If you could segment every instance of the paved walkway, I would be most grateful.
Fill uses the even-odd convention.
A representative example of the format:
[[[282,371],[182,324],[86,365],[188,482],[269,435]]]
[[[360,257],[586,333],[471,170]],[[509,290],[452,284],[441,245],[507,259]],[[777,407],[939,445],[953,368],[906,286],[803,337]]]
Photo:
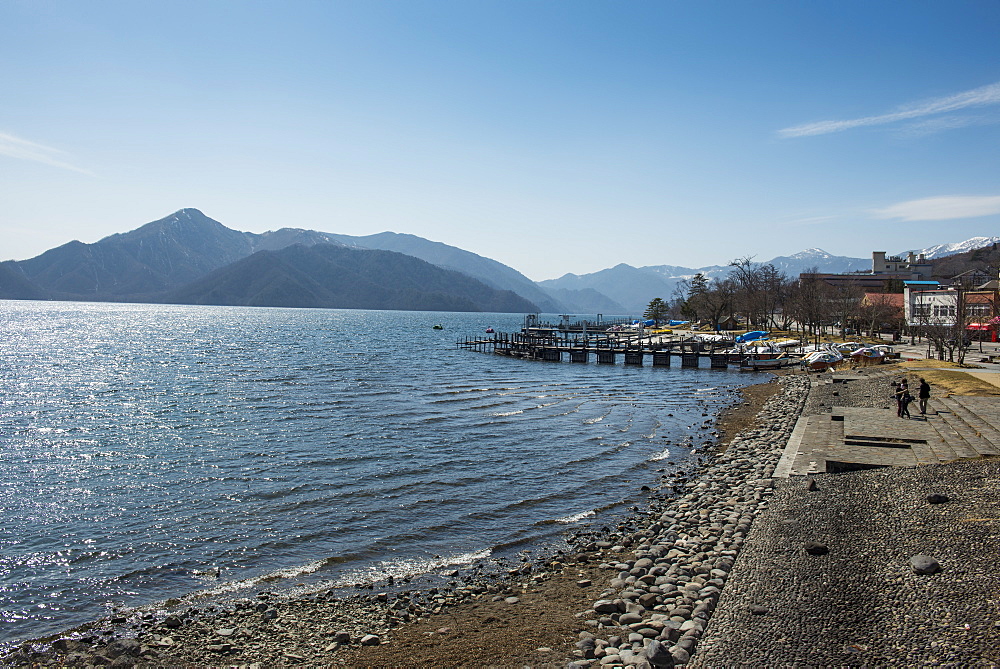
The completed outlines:
[[[927,417],[897,418],[892,390],[900,368],[888,366],[815,376],[804,408],[776,470],[774,492],[764,512],[756,517],[690,665],[694,667],[745,666],[1000,666],[1000,630],[995,605],[1000,599],[1000,585],[995,565],[1000,535],[1000,458],[992,457],[1000,453],[1000,398],[933,395]],[[939,572],[918,571],[914,565],[933,560]],[[843,472],[797,479],[795,475]],[[996,372],[981,372],[991,380],[1000,378]]]
[[[982,368],[979,372],[988,373],[1000,373],[1000,344],[990,343],[983,343],[981,352],[979,348],[979,343],[977,342],[967,351],[965,360],[966,364],[975,365]],[[927,359],[927,344],[912,344],[897,342],[891,344],[896,352],[900,353],[901,357],[909,359]],[[990,362],[986,360],[991,356],[998,362]]]
[[[775,472],[776,477],[840,472],[881,467],[905,467],[1000,455],[1000,402],[995,397],[932,397],[927,416],[920,416],[915,403],[911,405],[912,420],[895,416],[895,404],[888,398],[890,373],[870,372],[866,374],[838,373],[814,383],[813,392],[827,398],[828,404],[821,403],[822,411],[811,415],[804,413],[798,421]],[[837,406],[841,393],[852,383],[861,387],[850,395],[864,397],[868,406]],[[1000,374],[992,373],[984,376],[1000,382]]]

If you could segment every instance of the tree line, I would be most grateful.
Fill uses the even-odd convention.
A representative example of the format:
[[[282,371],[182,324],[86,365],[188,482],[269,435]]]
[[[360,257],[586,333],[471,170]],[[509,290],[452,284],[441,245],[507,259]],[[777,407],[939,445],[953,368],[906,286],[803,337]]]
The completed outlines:
[[[874,333],[885,331],[901,331],[906,327],[897,300],[887,295],[866,295],[862,287],[854,284],[833,285],[809,275],[819,273],[814,267],[801,278],[791,278],[772,264],[755,263],[751,257],[743,257],[729,262],[730,272],[722,278],[711,278],[701,273],[678,284],[668,301],[657,297],[649,303],[645,317],[660,320],[675,318],[707,324],[712,330],[735,329],[737,323],[749,329],[769,330],[774,329],[798,332],[804,337],[817,337],[832,330],[844,334],[852,330]]]
[[[969,342],[970,324],[979,331],[1000,329],[1000,292],[995,288],[985,291],[975,287],[990,277],[996,278],[1000,272],[1000,250],[994,245],[935,262],[935,276],[950,276],[947,304],[940,303],[932,310],[915,310],[912,324],[907,324],[901,304],[902,281],[897,278],[886,279],[882,292],[866,292],[858,282],[844,281],[832,283],[818,277],[815,267],[796,278],[789,277],[772,264],[755,263],[750,256],[732,260],[727,276],[711,278],[702,273],[678,284],[669,300],[656,298],[650,302],[645,316],[659,321],[672,318],[694,321],[713,330],[782,330],[799,333],[802,339],[817,338],[832,332],[844,335],[866,333],[874,337],[881,333],[925,339],[939,359],[963,362]]]

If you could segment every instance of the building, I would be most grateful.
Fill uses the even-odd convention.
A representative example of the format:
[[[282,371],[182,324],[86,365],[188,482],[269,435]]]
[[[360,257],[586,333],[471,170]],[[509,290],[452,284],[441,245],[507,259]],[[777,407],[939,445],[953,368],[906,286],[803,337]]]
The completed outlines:
[[[904,280],[917,281],[930,279],[933,267],[931,263],[926,260],[923,254],[917,256],[911,251],[905,260],[898,256],[887,257],[885,251],[873,251],[872,256],[872,275],[885,275]]]
[[[872,269],[868,272],[859,272],[839,274],[827,273],[800,273],[800,280],[819,280],[834,286],[850,285],[859,287],[868,291],[874,290],[887,293],[891,283],[895,282],[898,290],[898,282],[929,280],[932,274],[933,266],[922,254],[918,256],[911,252],[905,259],[899,256],[887,256],[885,251],[872,251]]]
[[[970,338],[985,338],[991,341],[997,341],[997,330],[988,322],[997,315],[998,293],[994,290],[965,290],[955,285],[943,285],[936,281],[905,281],[904,286],[904,306],[906,323],[912,327],[953,327],[961,323]],[[958,314],[961,306],[963,315]]]

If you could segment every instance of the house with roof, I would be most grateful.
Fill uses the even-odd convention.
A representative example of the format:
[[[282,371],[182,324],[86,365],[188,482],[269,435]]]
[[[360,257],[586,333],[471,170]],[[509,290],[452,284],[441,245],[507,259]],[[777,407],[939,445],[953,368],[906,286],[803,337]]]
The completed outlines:
[[[969,290],[962,288],[961,283],[943,284],[937,281],[904,281],[903,305],[907,324],[912,327],[952,327],[959,325],[965,329],[970,338],[997,341],[997,328],[989,322],[998,315],[998,305],[1000,301],[997,290]]]

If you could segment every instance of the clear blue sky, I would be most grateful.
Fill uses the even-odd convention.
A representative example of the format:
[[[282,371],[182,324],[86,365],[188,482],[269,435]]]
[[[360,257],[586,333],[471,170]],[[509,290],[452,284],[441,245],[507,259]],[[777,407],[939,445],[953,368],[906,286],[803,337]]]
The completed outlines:
[[[360,235],[392,230],[444,242],[502,261],[537,280],[594,271],[617,264],[703,266],[749,255],[764,260],[813,247],[857,257],[1000,233],[1000,1],[618,1],[420,0],[171,2],[48,0],[3,0],[0,17],[0,259],[24,259],[75,238],[89,243],[192,206],[232,228],[257,232],[289,226]]]

